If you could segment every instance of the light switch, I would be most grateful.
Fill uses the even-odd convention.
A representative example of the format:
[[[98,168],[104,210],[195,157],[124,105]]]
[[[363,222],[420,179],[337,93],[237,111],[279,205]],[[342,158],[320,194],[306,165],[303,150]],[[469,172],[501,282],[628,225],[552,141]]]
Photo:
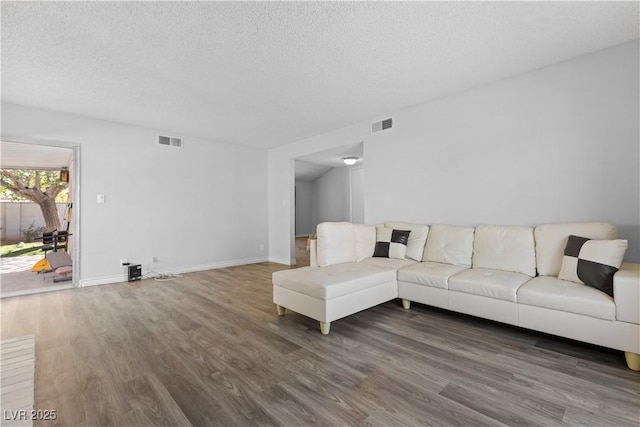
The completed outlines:
[[[97,194],[97,203],[105,203],[105,195],[103,194]]]

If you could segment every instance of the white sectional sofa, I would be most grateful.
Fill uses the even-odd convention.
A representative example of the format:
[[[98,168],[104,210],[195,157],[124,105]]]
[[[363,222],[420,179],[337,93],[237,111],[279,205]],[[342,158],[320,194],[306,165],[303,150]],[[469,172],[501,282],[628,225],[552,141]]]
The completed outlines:
[[[406,310],[412,301],[624,351],[629,368],[640,371],[640,264],[623,263],[613,276],[613,289],[603,291],[584,284],[562,279],[575,267],[573,258],[564,256],[569,236],[579,236],[596,243],[626,245],[626,241],[617,240],[617,227],[603,223],[548,224],[533,228],[527,227],[483,225],[474,228],[448,225],[421,225],[395,222],[377,226],[341,222],[319,224],[317,231],[317,243],[311,244],[311,266],[275,272],[273,276],[273,299],[279,315],[284,315],[285,308],[318,320],[323,334],[328,334],[331,322],[395,298],[401,298]],[[381,234],[391,235],[390,230],[405,230],[394,237],[403,244],[379,243]],[[397,247],[403,250],[390,256]]]

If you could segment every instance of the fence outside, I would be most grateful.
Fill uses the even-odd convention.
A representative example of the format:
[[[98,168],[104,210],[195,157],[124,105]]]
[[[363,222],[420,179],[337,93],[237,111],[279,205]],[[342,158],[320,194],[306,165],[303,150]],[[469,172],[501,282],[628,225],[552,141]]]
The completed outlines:
[[[27,230],[33,223],[33,228],[44,227],[45,224],[43,216],[39,206],[32,202],[0,202],[1,233],[0,238],[3,244],[8,243],[23,241],[22,230]],[[66,206],[66,203],[56,203],[58,214],[62,222]]]

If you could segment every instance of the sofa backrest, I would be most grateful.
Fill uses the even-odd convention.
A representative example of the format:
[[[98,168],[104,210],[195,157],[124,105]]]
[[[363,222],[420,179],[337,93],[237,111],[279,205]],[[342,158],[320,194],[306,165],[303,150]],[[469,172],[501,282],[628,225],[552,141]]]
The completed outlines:
[[[536,265],[535,248],[533,227],[482,225],[475,228],[473,256],[473,266],[522,273],[532,277],[536,275]]]
[[[536,255],[537,269],[540,275],[557,277],[561,269],[564,251],[569,235],[574,235],[594,239],[617,239],[618,235],[617,227],[611,224],[605,223],[568,223],[564,224],[547,224],[536,227],[534,231]]]
[[[406,258],[408,258],[420,262],[423,258],[426,243],[429,231],[429,226],[420,224],[415,224],[403,222],[387,222],[383,225],[387,228],[399,230],[406,230],[410,231],[409,240],[408,238],[406,253]]]
[[[427,227],[427,237],[422,260],[435,262],[519,272],[532,276],[537,274],[557,277],[561,268],[564,251],[569,234],[593,239],[618,239],[618,231],[616,226],[606,223],[573,223],[540,225],[534,229],[529,227],[483,225],[476,228],[437,224],[429,227],[397,222],[389,222],[384,225],[390,228],[406,229],[410,226]],[[318,225],[317,230],[316,260],[318,265],[325,266],[342,263],[359,261],[372,256],[375,247],[376,229],[374,225],[353,224],[348,222],[326,222]]]
[[[355,237],[355,256],[357,263],[367,258],[372,257],[375,249],[376,241],[376,227],[372,225],[358,224],[353,224]]]
[[[471,267],[473,250],[474,232],[474,227],[468,227],[436,224],[430,227],[424,253],[423,261],[437,262]]]
[[[358,262],[373,255],[376,242],[376,227],[372,225],[357,224],[353,224],[349,222],[327,222],[317,225],[316,260],[317,265],[324,267],[331,265],[349,262]]]
[[[326,222],[318,224],[317,229],[317,243],[316,252],[317,262],[320,267],[325,267],[331,265],[356,261],[355,240],[355,233],[353,224],[348,222]]]

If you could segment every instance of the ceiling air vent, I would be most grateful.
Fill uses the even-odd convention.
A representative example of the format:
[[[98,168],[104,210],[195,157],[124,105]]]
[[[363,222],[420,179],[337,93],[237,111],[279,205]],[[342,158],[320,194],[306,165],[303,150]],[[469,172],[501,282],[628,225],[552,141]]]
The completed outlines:
[[[372,133],[373,133],[385,130],[392,128],[393,123],[392,122],[392,118],[389,118],[372,124]]]
[[[182,139],[180,138],[164,136],[159,135],[158,139],[158,143],[161,145],[176,147],[181,148],[182,146]]]

